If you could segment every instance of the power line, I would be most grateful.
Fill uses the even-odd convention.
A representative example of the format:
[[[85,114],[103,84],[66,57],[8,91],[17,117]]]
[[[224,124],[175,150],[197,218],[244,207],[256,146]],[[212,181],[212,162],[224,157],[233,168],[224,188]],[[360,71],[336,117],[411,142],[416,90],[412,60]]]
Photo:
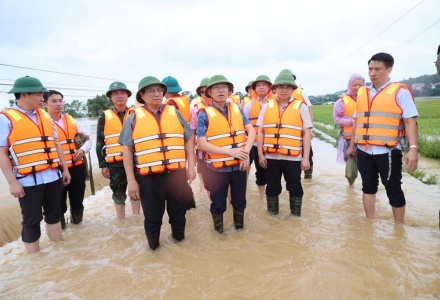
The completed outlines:
[[[5,64],[0,63],[0,66],[3,66],[17,68],[31,70],[40,71],[44,72],[60,74],[73,76],[89,78],[100,79],[113,81],[117,81],[121,79],[115,79],[102,77],[92,76],[77,74],[62,72],[47,70],[42,69],[34,68]],[[125,82],[137,83],[138,82],[125,80]]]
[[[71,86],[86,87],[90,87],[100,89],[102,89],[102,87],[93,86],[83,85],[68,84],[60,83],[53,83],[45,82],[45,84],[63,85],[67,86]],[[9,79],[4,79],[0,78],[0,80],[15,82],[15,80]]]

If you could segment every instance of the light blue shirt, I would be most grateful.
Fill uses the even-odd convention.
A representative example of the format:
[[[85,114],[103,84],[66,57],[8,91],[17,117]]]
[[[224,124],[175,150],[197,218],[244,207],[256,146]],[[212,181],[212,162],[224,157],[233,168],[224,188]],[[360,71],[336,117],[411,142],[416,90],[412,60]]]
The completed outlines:
[[[402,118],[409,118],[413,117],[418,118],[418,112],[413,98],[410,92],[406,89],[400,88],[397,93],[397,102],[399,106],[402,110]],[[359,149],[369,154],[374,155],[384,154],[389,152],[389,150],[386,146],[368,145],[368,147],[365,151],[366,145],[357,145],[358,149]],[[391,83],[393,83],[390,80],[377,90],[375,89],[374,85],[371,85],[370,90],[370,96],[372,100],[377,93],[378,93]],[[400,149],[401,148],[400,143],[395,148]],[[356,120],[357,115],[355,111],[354,116]]]
[[[25,177],[18,179],[18,182],[24,187],[32,186],[49,183],[57,180],[62,177],[61,172],[57,169],[49,169],[35,173],[35,181],[34,177],[31,173]],[[12,129],[12,125],[9,119],[4,114],[0,114],[0,146],[4,146],[9,147],[11,146],[8,141],[8,136]],[[34,123],[38,125],[37,120],[36,110],[34,110],[30,113],[26,112],[15,104],[11,107],[21,112],[30,118]],[[53,124],[54,130],[54,138],[57,139],[58,135],[57,129],[55,124]],[[14,171],[15,176],[19,177],[23,176]]]

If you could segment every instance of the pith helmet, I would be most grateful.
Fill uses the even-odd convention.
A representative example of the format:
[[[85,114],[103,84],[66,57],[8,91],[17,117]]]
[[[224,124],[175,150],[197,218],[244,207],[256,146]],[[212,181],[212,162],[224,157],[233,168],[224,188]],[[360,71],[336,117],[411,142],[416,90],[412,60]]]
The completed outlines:
[[[168,91],[170,93],[177,93],[181,91],[182,91],[182,89],[177,80],[177,79],[171,76],[170,76],[163,78],[162,82],[167,85]]]
[[[200,92],[200,88],[205,87],[207,87],[209,80],[209,78],[203,78],[200,83],[196,90],[196,93],[200,96],[201,96]]]
[[[298,87],[292,75],[288,73],[280,73],[276,78],[273,84],[273,86],[274,88],[279,85],[290,85],[294,87],[295,90]]]
[[[34,93],[47,92],[47,89],[43,87],[43,86],[40,80],[34,77],[26,76],[25,77],[21,77],[17,79],[14,83],[13,88],[8,92],[9,94],[18,93]]]
[[[136,100],[140,103],[145,103],[143,99],[141,97],[139,93],[139,91],[140,91],[149,86],[154,85],[161,85],[164,90],[164,95],[167,91],[167,85],[159,80],[159,79],[153,76],[146,76],[148,77],[144,77],[139,83],[138,87],[138,91],[136,95]]]
[[[255,90],[257,82],[265,82],[269,83],[270,87],[272,84],[272,83],[269,77],[265,75],[259,75],[252,84],[252,88]]]
[[[211,97],[209,93],[210,87],[211,87],[216,84],[223,83],[227,84],[229,88],[229,91],[232,92],[234,87],[232,83],[228,81],[226,77],[222,75],[215,75],[211,77],[208,82],[207,89],[205,92],[205,94],[207,97]]]
[[[291,70],[287,69],[284,69],[279,72],[281,73],[285,73],[289,74],[294,77],[295,81],[296,80],[296,76],[293,74]]]
[[[248,94],[249,93],[248,90],[251,86],[252,88],[252,83],[253,85],[254,81],[250,81],[245,88],[245,90]]]
[[[112,91],[121,90],[125,90],[127,93],[129,98],[132,94],[132,93],[127,87],[124,83],[116,81],[110,84],[109,89],[106,93],[106,95],[109,99],[110,98]]]

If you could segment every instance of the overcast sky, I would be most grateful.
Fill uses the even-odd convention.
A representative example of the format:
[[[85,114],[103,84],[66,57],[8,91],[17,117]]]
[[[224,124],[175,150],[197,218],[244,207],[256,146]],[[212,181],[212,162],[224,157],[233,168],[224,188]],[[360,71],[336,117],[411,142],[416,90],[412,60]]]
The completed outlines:
[[[374,0],[366,1],[332,0],[277,0],[265,1],[229,0],[215,1],[183,0],[151,1],[147,0],[103,1],[52,1],[44,0],[26,1],[0,0],[0,107],[5,107],[13,96],[7,94],[16,78],[27,75],[39,78],[45,86],[60,89],[68,102],[77,99],[84,101],[106,92],[112,80],[122,80],[135,95],[140,80],[146,76],[155,76],[162,80],[166,76],[175,76],[184,90],[194,91],[202,78],[223,73],[235,86],[235,90],[243,92],[247,83],[263,73],[273,81],[281,69],[289,68],[297,77],[297,81],[309,95],[320,95],[345,89],[351,73],[360,73],[368,80],[367,61],[376,52],[388,52],[395,57],[395,65],[390,79],[397,81],[436,72],[434,65],[437,47],[440,43],[440,0]],[[82,75],[76,76],[5,66],[6,65]],[[128,103],[135,101],[133,95]]]

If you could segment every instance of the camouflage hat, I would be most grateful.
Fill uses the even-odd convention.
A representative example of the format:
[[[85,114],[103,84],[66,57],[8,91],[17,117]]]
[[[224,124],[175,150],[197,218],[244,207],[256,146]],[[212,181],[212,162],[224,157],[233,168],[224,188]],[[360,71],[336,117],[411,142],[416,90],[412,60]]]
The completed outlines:
[[[24,93],[34,93],[47,92],[47,89],[43,87],[43,86],[40,80],[34,77],[26,76],[25,77],[21,77],[17,79],[14,83],[13,88],[8,92],[9,94]]]
[[[138,87],[138,91],[136,94],[136,100],[140,103],[145,103],[145,102],[141,97],[139,93],[140,91],[149,86],[154,85],[160,85],[163,87],[164,91],[164,95],[167,91],[167,85],[163,82],[161,81],[157,78],[153,76],[146,76],[148,77],[144,77],[139,83]]]
[[[112,91],[121,90],[126,90],[129,98],[132,94],[132,93],[127,87],[124,83],[116,81],[110,84],[109,89],[106,93],[106,95],[109,99],[110,98]]]

